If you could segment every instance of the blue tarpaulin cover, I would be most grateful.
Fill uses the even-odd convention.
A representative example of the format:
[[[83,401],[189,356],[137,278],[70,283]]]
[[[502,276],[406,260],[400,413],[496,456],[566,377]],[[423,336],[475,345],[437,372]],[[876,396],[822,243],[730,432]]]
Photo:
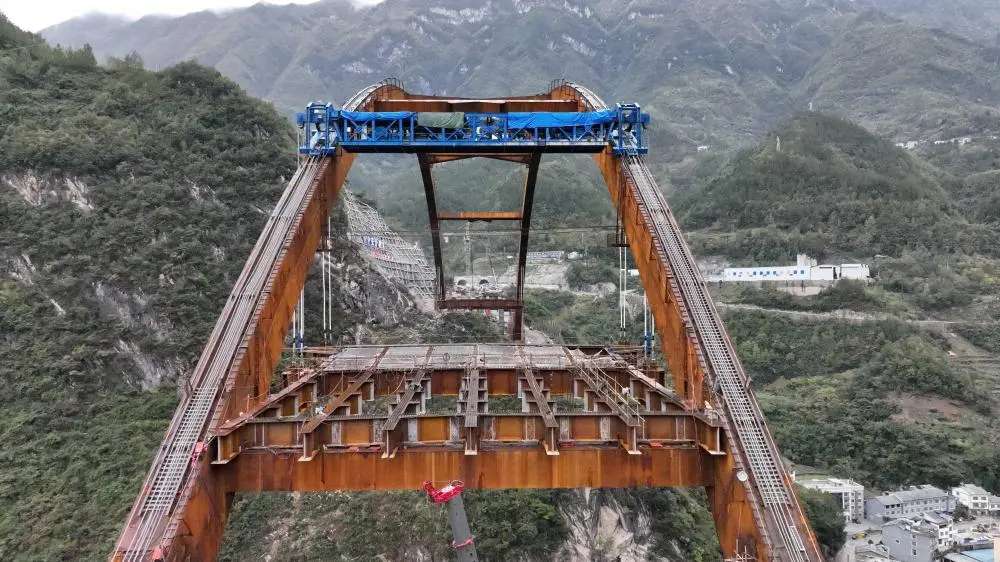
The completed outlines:
[[[560,127],[585,126],[611,123],[617,116],[617,112],[614,108],[599,111],[585,112],[515,112],[504,114],[497,114],[497,118],[506,115],[509,128]],[[388,112],[373,112],[341,111],[341,115],[345,118],[353,121],[390,120],[407,119],[417,114],[415,112],[402,111]],[[432,114],[436,117],[440,114]]]
[[[393,120],[406,119],[415,115],[415,112],[402,111],[388,112],[369,112],[347,111],[340,111],[341,115],[345,118],[354,121],[370,121],[374,119],[383,120]]]
[[[611,123],[617,116],[617,111],[613,109],[608,109],[599,111],[585,112],[516,112],[508,113],[508,128],[559,127],[584,126]]]

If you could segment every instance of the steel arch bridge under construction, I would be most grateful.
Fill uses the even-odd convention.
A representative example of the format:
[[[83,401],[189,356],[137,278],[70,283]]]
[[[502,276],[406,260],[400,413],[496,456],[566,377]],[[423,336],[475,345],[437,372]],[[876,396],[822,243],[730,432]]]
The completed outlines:
[[[622,150],[617,131],[602,139],[574,133],[556,139],[541,133],[472,133],[486,142],[419,142],[402,119],[420,112],[463,112],[475,115],[524,116],[534,112],[609,116],[612,112],[596,94],[577,84],[556,81],[546,93],[498,99],[468,99],[411,94],[389,79],[361,90],[339,110],[326,109],[323,119],[345,117],[355,125],[338,128],[326,120],[319,151],[312,144],[269,218],[238,279],[192,375],[189,394],[180,404],[120,535],[110,560],[210,560],[217,554],[235,492],[419,489],[423,480],[463,480],[469,488],[523,488],[704,486],[725,557],[734,560],[819,562],[823,559],[744,371],[676,221],[636,145]],[[427,199],[437,276],[437,308],[486,308],[512,311],[514,344],[358,346],[333,349],[320,367],[300,371],[277,393],[267,392],[304,285],[353,160],[362,152],[416,152]],[[639,367],[625,353],[608,348],[537,346],[521,344],[521,298],[534,192],[540,158],[546,152],[590,153],[603,176],[646,292],[667,365],[657,368]],[[483,302],[445,298],[438,227],[442,220],[507,220],[519,225],[519,266],[513,298]],[[431,168],[440,163],[470,157],[498,158],[526,165],[527,176],[520,210],[438,212]],[[385,142],[377,142],[376,127],[359,137],[357,119],[379,119],[391,112],[399,124],[381,129]],[[522,406],[512,411],[490,411],[489,396],[519,396]],[[431,395],[453,398],[454,407],[444,412],[426,408]],[[568,409],[552,397],[570,396],[582,406]],[[372,405],[378,397],[389,404],[381,409]],[[318,119],[306,116],[306,131]]]

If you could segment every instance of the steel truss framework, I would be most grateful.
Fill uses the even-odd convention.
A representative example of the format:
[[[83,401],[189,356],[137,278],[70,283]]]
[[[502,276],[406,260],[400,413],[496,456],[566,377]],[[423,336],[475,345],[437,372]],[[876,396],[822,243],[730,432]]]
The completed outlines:
[[[239,491],[419,488],[423,480],[464,480],[469,487],[538,487],[705,486],[725,557],[798,562],[820,562],[822,557],[747,379],[670,209],[640,157],[616,155],[609,147],[594,156],[618,212],[646,293],[676,394],[620,357],[607,351],[515,346],[491,351],[486,345],[443,352],[441,346],[398,348],[351,348],[340,350],[317,369],[297,374],[277,395],[266,393],[329,212],[339,194],[355,155],[341,148],[330,156],[305,160],[272,213],[239,278],[191,378],[192,393],[179,406],[110,559],[115,560],[206,560],[215,558],[234,494]],[[596,111],[607,107],[596,95],[578,85],[558,81],[543,94],[494,100],[461,100],[411,94],[391,79],[366,88],[346,102],[345,110],[502,112],[534,107],[544,111]],[[537,154],[504,154],[530,167],[523,209],[501,220],[520,220],[522,255],[527,242]],[[436,161],[471,156],[438,151],[419,157],[433,232],[444,218],[435,208],[430,168]],[[491,396],[519,397],[520,411],[499,412],[491,408]],[[551,397],[564,393],[584,401],[585,413],[570,413]],[[429,399],[454,396],[455,411],[429,411]],[[440,301],[443,307],[474,307],[475,303]],[[373,408],[376,399],[388,400],[387,409]],[[518,307],[519,297],[502,304]]]

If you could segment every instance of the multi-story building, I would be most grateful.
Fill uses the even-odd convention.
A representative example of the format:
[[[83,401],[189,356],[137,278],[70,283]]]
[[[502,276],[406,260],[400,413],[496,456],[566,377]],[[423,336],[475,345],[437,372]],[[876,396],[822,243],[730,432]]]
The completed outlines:
[[[904,518],[900,518],[885,524],[882,528],[882,542],[892,557],[902,562],[932,562],[937,550],[938,538],[937,529],[927,523]]]
[[[985,489],[973,484],[963,484],[957,487],[951,489],[951,494],[957,503],[966,507],[974,515],[985,515],[989,513],[990,509],[990,495]]]
[[[864,487],[860,484],[851,480],[835,478],[807,478],[797,482],[804,487],[832,494],[840,502],[846,522],[860,522],[864,517]]]
[[[854,562],[900,562],[891,556],[885,546],[880,544],[874,545],[859,545],[855,547],[854,554]]]
[[[752,282],[799,281],[803,282],[810,281],[832,282],[841,279],[850,279],[865,280],[871,277],[870,267],[866,264],[859,264],[819,265],[815,260],[804,254],[799,254],[795,265],[779,266],[733,267],[724,269],[721,277],[709,276],[711,280],[727,282]]]
[[[938,540],[936,549],[944,551],[953,546],[957,543],[957,531],[954,526],[952,517],[939,513],[925,513],[920,517],[923,524],[936,530]]]
[[[867,518],[887,520],[905,517],[914,517],[933,512],[952,512],[954,504],[954,498],[947,492],[933,486],[925,485],[889,493],[869,499],[865,504],[865,514]]]

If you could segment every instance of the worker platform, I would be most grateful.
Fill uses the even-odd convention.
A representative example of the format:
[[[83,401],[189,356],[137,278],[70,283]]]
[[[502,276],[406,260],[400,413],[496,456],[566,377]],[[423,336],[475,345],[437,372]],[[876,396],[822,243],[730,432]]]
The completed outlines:
[[[347,347],[336,351],[316,366],[284,372],[285,386],[252,410],[220,425],[214,465],[231,465],[254,490],[415,489],[432,475],[462,479],[469,488],[681,486],[706,485],[704,465],[712,463],[711,457],[724,455],[720,417],[710,412],[685,410],[682,401],[663,384],[663,369],[642,363],[641,349],[484,344]]]

